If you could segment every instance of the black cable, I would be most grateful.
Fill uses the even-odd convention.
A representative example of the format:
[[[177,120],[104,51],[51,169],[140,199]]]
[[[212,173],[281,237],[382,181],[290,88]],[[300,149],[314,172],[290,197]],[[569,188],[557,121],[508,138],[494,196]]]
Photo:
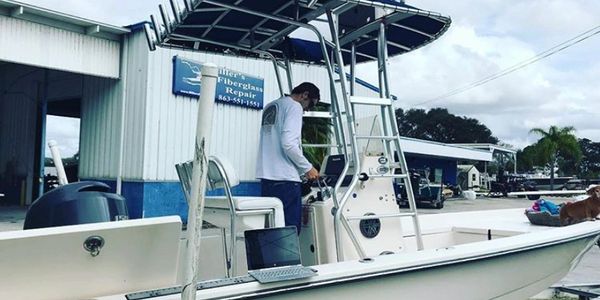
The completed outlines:
[[[409,107],[413,107],[432,102],[458,94],[474,88],[496,79],[502,77],[519,70],[534,63],[564,50],[589,38],[600,33],[600,26],[596,26],[568,40],[539,53],[532,57],[514,65],[499,72],[486,77],[482,79],[462,87],[452,90],[441,95],[412,105]]]

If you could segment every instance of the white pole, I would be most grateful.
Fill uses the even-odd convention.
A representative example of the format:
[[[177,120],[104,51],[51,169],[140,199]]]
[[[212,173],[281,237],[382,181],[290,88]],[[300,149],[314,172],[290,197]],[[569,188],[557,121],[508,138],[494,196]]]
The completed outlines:
[[[200,98],[198,104],[197,123],[191,191],[189,202],[185,267],[184,268],[182,299],[189,300],[194,300],[196,297],[197,269],[200,246],[202,222],[204,206],[204,196],[206,185],[208,162],[208,144],[212,129],[212,118],[218,74],[218,68],[213,64],[203,64],[201,73],[202,75]]]
[[[57,170],[57,174],[58,180],[60,185],[64,185],[69,183],[68,182],[62,161],[59,150],[57,146],[57,142],[54,140],[50,140],[48,143],[54,163],[55,166]]]
[[[122,39],[121,58],[120,65],[121,75],[120,73],[121,81],[121,92],[120,96],[121,100],[120,132],[119,139],[119,153],[117,165],[118,165],[116,183],[116,194],[122,195],[123,164],[124,148],[124,142],[126,109],[127,87],[128,58],[129,57],[128,44],[128,37],[124,36]]]

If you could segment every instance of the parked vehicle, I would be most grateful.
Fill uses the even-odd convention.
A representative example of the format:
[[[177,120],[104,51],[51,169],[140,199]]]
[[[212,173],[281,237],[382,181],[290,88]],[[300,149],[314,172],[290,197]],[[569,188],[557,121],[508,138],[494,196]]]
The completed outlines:
[[[556,177],[553,179],[553,183],[551,186],[550,181],[551,181],[549,177],[543,177],[541,178],[535,177],[531,178],[528,178],[528,181],[532,182],[533,185],[535,185],[536,189],[541,191],[552,190],[560,190],[564,189],[564,185],[569,181],[573,179],[572,177]]]
[[[565,190],[581,190],[586,188],[587,187],[586,180],[582,179],[571,179],[563,185],[562,189]]]
[[[525,176],[519,175],[506,175],[499,177],[497,181],[491,182],[491,187],[488,196],[493,197],[501,197],[499,196],[507,197],[509,192],[530,191],[537,191],[538,189],[534,181],[528,180]]]
[[[442,193],[443,189],[443,184],[435,184],[431,183],[425,174],[425,170],[415,170],[413,169],[409,171],[411,179],[411,183],[415,198],[416,203],[418,207],[432,207],[438,209],[444,208],[445,195]],[[398,205],[401,207],[408,207],[408,198],[404,184],[400,181],[395,183],[395,187]]]
[[[562,187],[561,189],[564,190],[584,190],[588,188],[588,186],[592,185],[596,185],[600,184],[600,179],[571,179],[565,183]]]

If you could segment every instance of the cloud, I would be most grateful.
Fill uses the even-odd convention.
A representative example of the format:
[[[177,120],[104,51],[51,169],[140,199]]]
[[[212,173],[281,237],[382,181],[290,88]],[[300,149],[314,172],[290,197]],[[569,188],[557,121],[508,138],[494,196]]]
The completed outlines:
[[[47,143],[51,140],[55,140],[62,158],[70,157],[79,151],[79,142],[80,120],[76,118],[61,117],[49,115],[47,116],[46,131],[46,142]],[[49,148],[46,144],[45,146],[45,157],[52,157]]]
[[[596,52],[600,45],[600,34],[519,70],[480,86],[434,101],[427,101],[469,85],[512,66],[600,24],[597,17],[600,12],[600,3],[593,1],[446,1],[422,0],[409,2],[410,4],[440,12],[453,18],[453,24],[447,33],[436,42],[414,52],[390,59],[391,78],[397,78],[391,88],[393,93],[399,97],[398,106],[405,108],[417,107],[421,108],[446,107],[454,114],[476,118],[489,127],[500,140],[522,148],[538,139],[528,133],[532,127],[546,128],[552,125],[576,127],[578,136],[600,141],[600,133],[593,121],[598,119],[600,110],[600,88],[596,83],[600,68]],[[375,66],[360,66],[364,74],[376,74]],[[375,75],[367,76],[369,82],[378,82]]]

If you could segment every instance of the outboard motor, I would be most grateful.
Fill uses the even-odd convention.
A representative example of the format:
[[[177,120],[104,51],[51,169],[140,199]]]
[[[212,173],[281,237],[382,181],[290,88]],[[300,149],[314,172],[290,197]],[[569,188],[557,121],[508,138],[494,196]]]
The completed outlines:
[[[59,226],[124,220],[129,218],[126,202],[125,198],[115,193],[110,193],[110,187],[104,183],[91,181],[82,181],[60,186],[46,193],[33,202],[26,215],[24,223],[24,229],[32,229]]]

